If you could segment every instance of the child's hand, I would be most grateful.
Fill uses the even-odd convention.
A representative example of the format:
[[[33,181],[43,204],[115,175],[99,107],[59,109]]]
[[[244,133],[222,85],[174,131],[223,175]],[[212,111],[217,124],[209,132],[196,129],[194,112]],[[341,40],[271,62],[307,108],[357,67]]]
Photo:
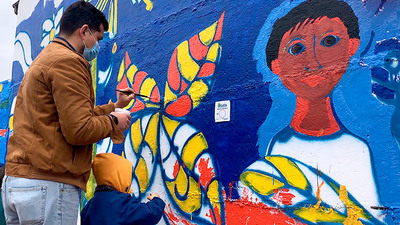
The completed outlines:
[[[160,197],[157,193],[150,193],[148,197],[146,198],[149,200],[151,200],[155,197],[161,198]]]

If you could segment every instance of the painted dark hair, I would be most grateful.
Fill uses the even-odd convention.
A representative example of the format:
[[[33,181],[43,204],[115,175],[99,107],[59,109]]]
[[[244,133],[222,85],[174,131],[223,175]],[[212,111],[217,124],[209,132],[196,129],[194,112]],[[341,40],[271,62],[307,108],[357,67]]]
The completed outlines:
[[[338,17],[344,24],[347,29],[348,34],[350,38],[359,38],[359,30],[358,19],[351,8],[346,2],[335,0],[307,0],[294,8],[287,14],[283,17],[279,19],[274,23],[271,34],[266,47],[267,65],[271,70],[271,62],[276,59],[277,60],[280,43],[284,34],[299,23],[303,23],[307,19],[311,19],[306,23],[312,23],[315,19],[326,16],[329,18],[333,18]]]
[[[67,35],[71,35],[75,30],[81,27],[86,24],[89,26],[90,30],[100,31],[100,24],[103,24],[104,30],[108,30],[108,22],[105,16],[101,11],[96,8],[91,4],[82,0],[74,3],[69,6],[63,14],[60,23],[60,33]]]

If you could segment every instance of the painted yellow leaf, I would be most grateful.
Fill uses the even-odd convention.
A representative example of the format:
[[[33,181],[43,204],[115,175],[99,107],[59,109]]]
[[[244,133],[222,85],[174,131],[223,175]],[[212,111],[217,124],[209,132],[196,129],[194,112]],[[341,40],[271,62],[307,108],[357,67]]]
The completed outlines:
[[[188,141],[184,147],[182,153],[182,159],[187,167],[191,170],[193,169],[195,160],[204,150],[208,149],[208,145],[206,140],[203,134],[202,133],[198,133],[189,140]]]
[[[251,188],[256,192],[262,195],[269,195],[273,193],[273,190],[283,187],[284,185],[283,183],[275,178],[253,171],[244,171],[240,176],[241,181],[247,186]]]
[[[194,81],[193,80],[196,76],[199,70],[199,65],[195,62],[191,56],[190,57],[189,50],[188,41],[183,41],[177,48],[177,61],[179,70],[184,78],[190,81]]]
[[[269,156],[265,157],[265,159],[273,164],[283,175],[287,180],[288,183],[293,186],[297,188],[299,188],[303,190],[307,189],[309,187],[308,182],[306,178],[302,172],[295,163],[291,161],[285,157],[279,156]]]

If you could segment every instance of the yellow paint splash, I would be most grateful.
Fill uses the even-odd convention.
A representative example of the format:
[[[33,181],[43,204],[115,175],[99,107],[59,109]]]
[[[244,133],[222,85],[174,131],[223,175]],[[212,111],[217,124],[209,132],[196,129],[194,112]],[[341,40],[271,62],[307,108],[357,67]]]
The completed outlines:
[[[216,32],[216,29],[218,22],[215,22],[209,27],[199,33],[199,38],[200,40],[203,44],[208,46],[209,45],[212,43],[214,36]]]
[[[122,80],[125,70],[125,59],[122,59],[122,60],[119,70],[117,81],[120,82]]]
[[[177,48],[177,61],[179,70],[184,78],[190,81],[194,81],[193,80],[196,76],[198,72],[200,67],[199,66],[193,59],[190,55],[189,52],[189,46],[188,41],[183,41]]]
[[[96,183],[92,170],[91,171],[88,182],[87,181],[86,189],[87,189],[85,194],[85,198],[87,199],[88,202],[91,198],[93,198],[95,190],[96,184]]]
[[[316,198],[318,201],[316,205],[315,204],[314,208],[317,209],[319,208],[322,201],[321,196],[320,198],[321,192],[321,187],[323,186],[324,182],[323,180],[322,182],[318,187],[316,194]]]
[[[208,86],[201,80],[200,80],[192,83],[191,87],[189,88],[188,93],[191,97],[193,102],[193,107],[197,107],[200,103],[202,99],[208,92]]]
[[[187,185],[187,178],[180,178],[170,182],[168,181],[165,182],[170,192],[178,206],[185,212],[187,213],[191,213],[197,210],[201,207],[201,196],[202,196],[200,188],[199,189],[198,184],[192,177],[188,177],[189,186],[189,190],[188,190],[186,195],[185,196],[185,200],[181,200],[176,197],[175,188],[175,186],[177,190],[181,189],[177,186],[183,186],[180,182]],[[181,176],[187,177],[186,173],[182,170],[180,170],[178,174],[178,177],[180,172]],[[179,193],[183,192],[183,190],[180,190]],[[184,187],[185,190],[187,190],[187,187]]]
[[[128,79],[129,80],[131,84],[133,84],[133,80],[134,76],[138,70],[137,66],[133,64],[131,65],[130,65],[128,69],[126,74]]]
[[[140,145],[142,141],[143,137],[142,138],[141,125],[141,119],[139,119],[131,125],[130,131],[131,137],[131,141],[133,146],[134,152],[138,154]]]
[[[287,180],[288,183],[293,186],[297,188],[299,188],[303,190],[307,189],[309,186],[308,182],[306,178],[298,166],[293,162],[285,157],[279,156],[268,156],[264,158],[273,164],[283,175]]]
[[[214,43],[210,48],[207,54],[206,59],[207,60],[212,61],[210,62],[215,62],[219,55],[220,49],[221,51],[221,47],[218,43]]]
[[[362,225],[361,221],[359,221],[360,216],[359,216],[362,211],[362,209],[357,206],[353,205],[349,199],[348,194],[348,193],[345,186],[344,185],[340,185],[339,198],[345,205],[347,209],[347,218],[343,221],[343,225]]]
[[[117,12],[118,12],[117,8],[118,4],[118,0],[112,0],[110,4],[108,16],[109,27],[108,32],[116,34],[117,32]]]
[[[147,130],[145,136],[145,141],[148,143],[151,150],[153,154],[153,157],[155,157],[157,151],[158,141],[157,143],[158,135],[158,131],[159,117],[159,113],[155,113],[151,118],[149,124],[148,122]]]
[[[163,115],[162,117],[163,119],[163,123],[168,134],[170,138],[172,138],[174,133],[176,129],[179,125],[180,123],[178,121],[172,120],[167,117]]]
[[[207,197],[209,198],[212,205],[217,208],[219,215],[221,215],[221,205],[219,201],[219,185],[217,180],[215,180],[208,186]]]
[[[198,133],[189,140],[183,149],[182,154],[182,159],[187,167],[191,170],[193,169],[195,160],[202,152],[208,148],[208,145],[206,140],[203,134],[202,133]]]
[[[320,205],[322,201],[321,198],[321,188],[324,184],[324,180],[318,187],[316,194],[317,203],[314,206],[310,205],[309,207],[305,207],[294,210],[294,214],[305,220],[313,222],[336,222],[336,223],[344,221],[345,217],[331,208],[326,208]]]
[[[55,28],[51,29],[49,39],[50,37],[50,41],[54,41],[53,40],[55,36],[55,29],[53,29]]]
[[[148,11],[152,11],[153,7],[153,2],[150,0],[143,0],[146,5],[146,10]]]
[[[149,185],[149,176],[148,171],[145,160],[141,157],[140,157],[137,165],[135,169],[135,172],[136,176],[138,179],[140,190],[141,193],[145,193]]]
[[[11,132],[13,129],[13,117],[15,116],[11,116],[9,120],[9,128]]]
[[[91,69],[92,81],[94,93],[96,96],[97,82],[97,57],[91,61]],[[96,105],[96,102],[95,103]]]
[[[165,90],[164,105],[165,107],[167,104],[167,103],[177,99],[177,96],[173,93],[169,87],[168,83],[166,83]]]
[[[262,195],[268,195],[272,194],[275,189],[279,189],[285,185],[280,181],[275,178],[271,177],[267,175],[252,171],[244,171],[240,176],[241,181],[247,186],[251,188],[258,193]]]
[[[151,96],[151,93],[156,85],[156,83],[154,79],[149,77],[147,77],[143,82],[140,89],[140,94],[146,95],[147,96]]]

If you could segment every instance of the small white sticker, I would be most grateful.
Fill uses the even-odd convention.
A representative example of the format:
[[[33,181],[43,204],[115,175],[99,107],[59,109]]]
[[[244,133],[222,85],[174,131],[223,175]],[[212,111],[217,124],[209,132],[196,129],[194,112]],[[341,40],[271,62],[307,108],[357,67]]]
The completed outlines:
[[[221,101],[215,102],[215,122],[225,122],[230,121],[230,101],[228,100],[224,101]]]

